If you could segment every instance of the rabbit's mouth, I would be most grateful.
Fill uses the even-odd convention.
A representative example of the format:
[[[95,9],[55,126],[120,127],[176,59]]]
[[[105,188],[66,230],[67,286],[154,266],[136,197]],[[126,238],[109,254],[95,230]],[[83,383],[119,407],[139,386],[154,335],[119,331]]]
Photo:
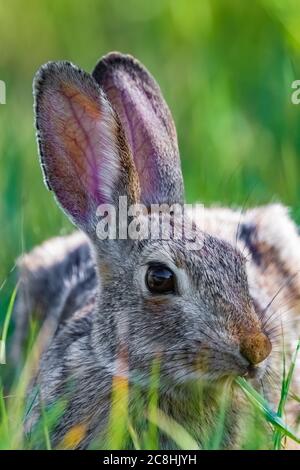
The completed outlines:
[[[261,365],[250,365],[247,367],[247,371],[243,374],[241,376],[247,379],[253,380],[260,380],[263,378],[266,369],[264,365],[263,364]]]
[[[256,352],[256,356],[246,355],[242,347],[237,347],[231,348],[227,346],[226,348],[220,348],[219,350],[208,348],[202,349],[193,364],[195,372],[205,380],[212,381],[217,381],[230,378],[233,380],[237,377],[243,377],[249,380],[262,380],[268,367],[271,350],[269,346],[268,347],[264,354]]]

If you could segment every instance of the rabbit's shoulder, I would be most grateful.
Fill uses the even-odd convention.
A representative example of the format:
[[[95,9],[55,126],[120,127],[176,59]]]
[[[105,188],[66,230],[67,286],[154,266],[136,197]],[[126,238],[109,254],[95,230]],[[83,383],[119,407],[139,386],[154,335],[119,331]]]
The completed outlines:
[[[56,382],[50,378],[52,374],[58,379],[58,383],[68,374],[67,369],[72,368],[70,358],[74,358],[77,367],[83,363],[85,368],[89,361],[78,361],[79,357],[89,356],[92,350],[90,338],[92,327],[93,317],[95,310],[95,302],[91,301],[85,306],[73,313],[73,315],[62,324],[60,326],[51,344],[42,354],[40,364],[40,374],[43,378],[42,382],[47,382],[47,388],[50,383]]]
[[[90,245],[86,236],[81,232],[76,232],[68,236],[58,237],[48,240],[25,255],[19,261],[19,272],[20,286],[19,290],[23,292],[31,302],[30,309],[36,312],[39,312],[41,316],[47,315],[47,311],[52,308],[54,300],[63,305],[59,306],[65,310],[64,317],[68,317],[68,301],[73,300],[78,302],[85,289],[91,290],[94,286],[95,277],[95,265],[92,255]],[[77,309],[82,306],[78,304]],[[76,309],[77,308],[73,308],[73,313]]]
[[[96,294],[97,280],[94,258],[88,238],[81,232],[76,232],[71,235],[53,238],[48,240],[20,258],[18,262],[19,282],[17,297],[14,309],[14,318],[16,326],[12,346],[12,358],[15,363],[19,361],[24,341],[27,336],[30,318],[34,318],[44,325],[50,321],[52,334],[71,317],[87,305],[93,303]]]
[[[42,354],[40,361],[38,374],[35,378],[28,393],[28,411],[25,422],[26,433],[30,436],[41,416],[40,399],[44,401],[50,409],[58,403],[62,406],[62,415],[58,426],[53,430],[52,437],[54,445],[58,445],[64,442],[64,437],[71,428],[77,426],[78,422],[86,424],[89,429],[88,435],[82,438],[84,443],[89,442],[93,434],[105,418],[108,411],[108,397],[110,390],[110,378],[107,373],[104,365],[101,365],[95,356],[91,337],[93,322],[93,317],[96,311],[95,303],[91,302],[78,311],[61,326],[50,345]]]

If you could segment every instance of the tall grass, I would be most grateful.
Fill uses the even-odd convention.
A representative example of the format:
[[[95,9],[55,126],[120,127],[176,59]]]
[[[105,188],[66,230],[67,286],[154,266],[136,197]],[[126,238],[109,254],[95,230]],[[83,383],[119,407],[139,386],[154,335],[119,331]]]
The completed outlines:
[[[158,397],[159,383],[159,361],[154,361],[150,381],[149,393],[146,406],[137,388],[131,386],[125,377],[116,375],[113,380],[110,417],[105,441],[97,439],[90,446],[94,449],[123,449],[130,448],[151,450],[159,448],[159,434],[164,434],[173,442],[174,448],[185,450],[192,450],[199,449],[199,443],[190,435],[188,430],[168,416],[159,407]],[[7,396],[4,391],[4,386],[0,382],[0,449],[43,448],[52,450],[51,433],[62,415],[66,405],[62,400],[49,407],[45,407],[41,401],[41,417],[33,432],[30,436],[25,436],[23,427],[25,417],[30,411],[30,402],[26,396],[26,391],[30,381],[36,359],[33,347],[21,374]],[[241,443],[242,448],[270,448],[279,449],[283,448],[283,441],[288,438],[300,444],[300,436],[287,426],[282,418],[284,414],[300,345],[300,340],[292,358],[287,375],[283,372],[281,396],[277,412],[272,409],[264,397],[257,392],[245,379],[240,378],[236,379],[236,383],[244,393],[253,411],[251,418],[247,415],[241,425],[247,431]],[[213,431],[210,426],[204,432],[208,437],[207,443],[203,448],[216,450],[221,448],[224,441],[225,425],[225,417],[230,397],[230,391],[225,388],[220,397],[219,413]],[[84,437],[87,430],[85,425],[79,423],[69,430],[56,448],[69,449],[76,448]],[[270,423],[274,431],[273,445],[268,445],[265,436],[265,424]],[[5,320],[5,330],[7,330],[16,294],[16,288],[11,297]],[[260,416],[261,431],[251,423],[253,417]],[[129,409],[129,400],[135,402],[135,407],[138,411],[136,417]],[[141,427],[140,414],[147,424]],[[257,440],[258,435],[262,436],[261,440]],[[6,333],[2,337],[6,342]],[[255,447],[250,444],[256,442]],[[39,393],[38,389],[33,393]]]

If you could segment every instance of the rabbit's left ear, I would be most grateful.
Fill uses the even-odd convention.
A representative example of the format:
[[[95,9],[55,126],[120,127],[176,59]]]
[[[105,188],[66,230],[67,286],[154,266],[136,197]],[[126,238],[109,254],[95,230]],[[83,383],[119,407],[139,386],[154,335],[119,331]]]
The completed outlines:
[[[137,173],[118,117],[101,89],[93,77],[68,62],[53,62],[45,65],[38,72],[34,82],[36,113],[36,123],[42,169],[46,183],[53,191],[59,204],[74,223],[90,235],[94,233],[97,220],[96,213],[99,205],[108,203],[117,206],[119,196],[126,195],[130,203],[139,201],[139,187]]]
[[[141,193],[141,202],[148,206],[152,203],[183,203],[184,197],[183,181],[175,126],[169,109],[162,95],[160,88],[149,72],[135,59],[129,55],[125,55],[118,53],[110,53],[99,61],[93,72],[93,76],[105,92],[118,115],[125,133],[126,138],[132,153],[139,178]]]

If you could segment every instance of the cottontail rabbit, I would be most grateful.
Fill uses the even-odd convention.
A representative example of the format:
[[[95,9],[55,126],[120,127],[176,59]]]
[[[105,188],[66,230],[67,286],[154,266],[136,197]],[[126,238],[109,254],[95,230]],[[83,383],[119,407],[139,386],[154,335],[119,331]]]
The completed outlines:
[[[66,408],[51,434],[52,444],[59,447],[74,426],[83,426],[84,431],[74,446],[84,448],[106,429],[110,411],[112,384],[116,376],[126,378],[130,384],[136,380],[146,389],[153,362],[159,357],[160,369],[159,407],[185,427],[201,446],[203,442],[203,423],[212,423],[218,395],[224,385],[232,387],[232,401],[228,409],[223,446],[236,448],[238,431],[237,417],[240,400],[233,379],[239,375],[248,377],[255,386],[262,388],[268,399],[276,403],[281,373],[281,358],[277,351],[281,342],[282,309],[289,312],[285,336],[285,352],[291,352],[299,333],[297,318],[300,296],[300,244],[296,227],[282,206],[273,205],[242,212],[225,209],[203,209],[190,214],[200,249],[188,249],[186,237],[176,238],[172,232],[169,239],[135,238],[121,237],[118,223],[114,240],[99,236],[97,207],[102,204],[111,205],[118,215],[120,196],[126,196],[128,204],[142,203],[148,209],[138,215],[139,224],[149,221],[151,204],[183,205],[184,193],[175,126],[169,110],[155,81],[144,67],[131,56],[112,53],[99,60],[91,76],[68,62],[48,63],[40,69],[34,82],[36,121],[41,164],[47,186],[54,192],[57,202],[74,224],[84,232],[51,240],[24,257],[20,263],[20,285],[16,308],[16,337],[13,354],[15,359],[19,357],[29,315],[33,311],[40,312],[44,321],[43,351],[33,390],[39,389],[27,419],[27,428],[31,428],[39,415],[41,403],[48,406],[62,398],[67,400]],[[202,410],[193,400],[195,385],[199,379],[208,385]],[[174,444],[163,438],[161,446],[170,447]],[[186,210],[184,220],[190,218]],[[290,415],[296,418],[296,409]]]

